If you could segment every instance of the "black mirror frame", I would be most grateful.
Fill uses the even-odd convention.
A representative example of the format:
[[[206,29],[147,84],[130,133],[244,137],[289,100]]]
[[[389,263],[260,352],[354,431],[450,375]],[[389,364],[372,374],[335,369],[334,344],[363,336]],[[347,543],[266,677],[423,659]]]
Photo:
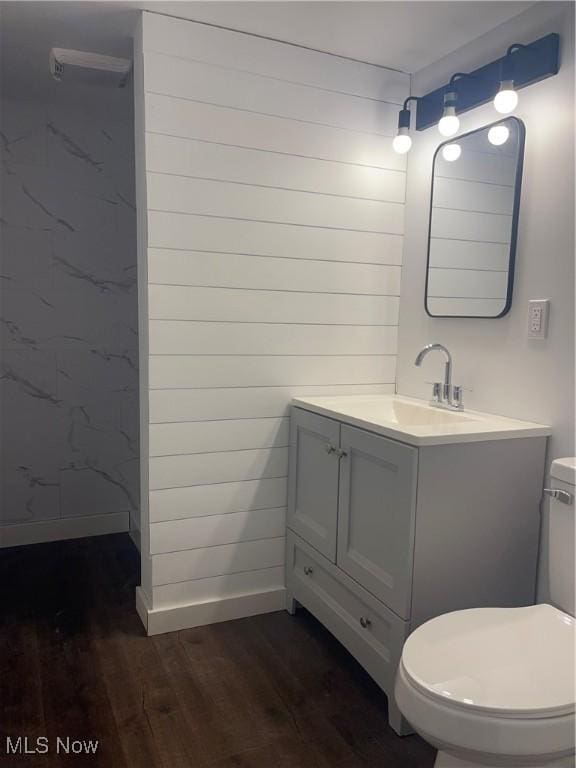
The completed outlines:
[[[507,116],[495,122],[448,140],[439,145],[434,153],[432,164],[431,189],[428,234],[424,307],[428,316],[432,318],[457,319],[475,319],[482,320],[497,319],[506,315],[510,310],[512,302],[517,242],[524,155],[526,128],[522,120],[514,116]],[[508,276],[506,302],[504,308],[498,315],[492,316],[466,315],[442,315],[432,314],[428,308],[428,289],[433,199],[434,195],[434,169],[437,156],[444,146],[466,137],[500,124],[511,119],[517,124],[518,132],[518,157],[516,167],[516,172],[511,234],[508,264]]]

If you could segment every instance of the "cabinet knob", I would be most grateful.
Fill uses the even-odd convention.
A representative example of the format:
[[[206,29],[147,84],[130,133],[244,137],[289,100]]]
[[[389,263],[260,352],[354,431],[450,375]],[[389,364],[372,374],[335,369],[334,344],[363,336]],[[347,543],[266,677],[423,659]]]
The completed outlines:
[[[346,451],[341,449],[336,449],[335,452],[338,458],[344,458],[348,455]]]
[[[370,627],[371,625],[371,621],[369,618],[365,617],[360,617],[360,623],[361,627],[365,629]]]
[[[305,566],[303,570],[305,575],[310,576],[313,574],[313,568],[309,566]]]
[[[331,454],[336,452],[336,447],[333,445],[329,443],[328,443],[326,444],[325,445],[325,450],[327,454]]]

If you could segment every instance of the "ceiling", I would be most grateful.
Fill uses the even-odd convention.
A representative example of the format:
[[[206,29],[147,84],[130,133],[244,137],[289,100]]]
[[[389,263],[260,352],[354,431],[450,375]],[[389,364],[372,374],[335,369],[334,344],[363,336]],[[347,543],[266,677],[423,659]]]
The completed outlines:
[[[51,47],[73,48],[118,56],[131,57],[131,37],[139,9],[145,9],[240,30],[407,72],[415,72],[498,26],[535,3],[529,2],[476,0],[379,2],[310,2],[293,0],[289,2],[233,2],[214,0],[210,2],[141,2],[118,0],[105,2],[0,2],[0,43],[3,87],[10,92],[33,93],[51,83],[48,71],[48,52]]]

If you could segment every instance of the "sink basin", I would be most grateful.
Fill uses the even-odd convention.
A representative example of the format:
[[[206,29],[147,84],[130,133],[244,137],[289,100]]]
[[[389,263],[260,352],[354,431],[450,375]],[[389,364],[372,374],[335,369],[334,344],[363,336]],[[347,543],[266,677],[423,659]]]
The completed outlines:
[[[428,406],[418,405],[398,400],[391,400],[392,412],[392,417],[399,425],[414,426],[420,426],[440,424],[456,424],[473,420],[461,412],[447,410]]]
[[[351,395],[293,399],[294,405],[338,420],[342,422],[378,433],[415,446],[481,441],[550,435],[552,430],[549,426],[473,411],[451,411],[434,407],[425,401],[396,395]]]

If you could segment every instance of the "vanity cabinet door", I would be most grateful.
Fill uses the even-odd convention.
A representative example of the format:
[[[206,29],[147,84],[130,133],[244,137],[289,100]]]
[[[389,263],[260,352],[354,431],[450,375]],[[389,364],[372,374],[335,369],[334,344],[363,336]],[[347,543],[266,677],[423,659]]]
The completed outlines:
[[[288,494],[288,527],[309,543],[318,551],[334,563],[336,555],[336,546],[339,462],[337,452],[340,435],[340,423],[298,408],[292,408],[290,435],[290,455]]]
[[[338,566],[384,603],[403,619],[408,619],[410,615],[411,583],[414,541],[418,449],[349,426],[341,426],[341,447],[337,561]]]

